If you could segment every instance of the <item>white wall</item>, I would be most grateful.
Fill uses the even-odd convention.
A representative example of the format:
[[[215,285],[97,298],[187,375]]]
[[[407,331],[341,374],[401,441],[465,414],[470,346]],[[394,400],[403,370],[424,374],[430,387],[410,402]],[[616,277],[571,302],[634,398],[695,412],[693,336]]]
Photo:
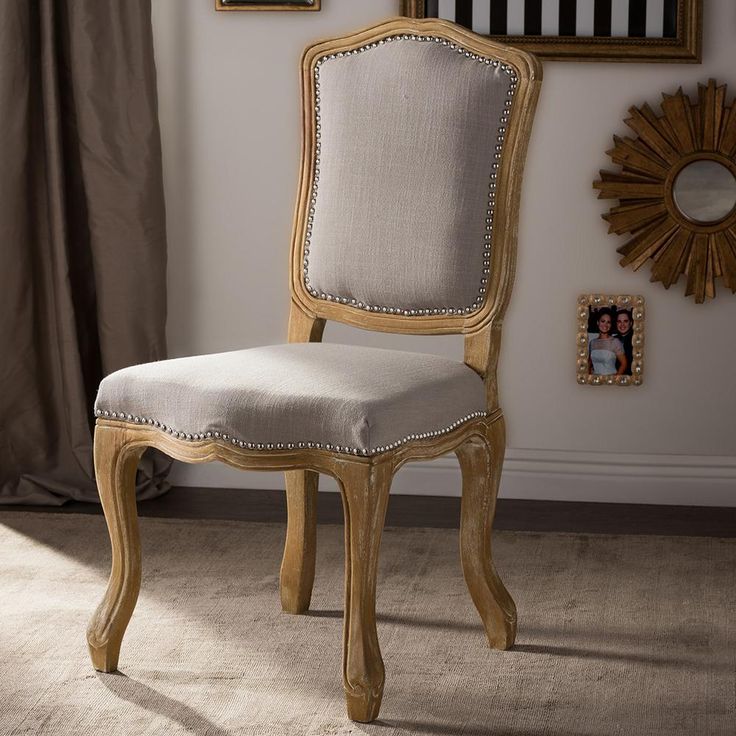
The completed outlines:
[[[596,198],[591,186],[599,169],[610,166],[606,155],[613,133],[626,133],[623,121],[631,104],[657,103],[661,91],[672,91],[682,84],[689,91],[711,76],[736,88],[736,7],[731,0],[709,0],[706,7],[703,65],[548,63],[527,165],[522,204],[517,281],[507,317],[500,380],[510,445],[501,493],[521,497],[736,505],[736,344],[734,340],[736,298],[722,288],[713,303],[698,306],[684,296],[683,282],[668,290],[649,282],[647,266],[639,274],[619,267],[616,249],[624,240],[610,235],[600,216],[609,206]],[[325,0],[322,12],[216,13],[211,0],[153,0],[154,22],[169,231],[169,344],[172,357],[284,341],[288,301],[288,248],[298,169],[299,137],[298,63],[301,51],[309,42],[377,22],[397,12],[399,0]],[[574,305],[577,294],[594,291],[644,294],[648,307],[645,385],[637,389],[595,388],[576,385],[574,358]],[[327,340],[398,347],[461,356],[461,339],[375,335],[332,324],[326,331]],[[460,480],[453,461],[443,460],[434,466],[411,466],[400,473],[395,491],[457,495]],[[176,468],[174,482],[186,485],[281,487],[281,476],[237,473],[218,466],[181,467]]]

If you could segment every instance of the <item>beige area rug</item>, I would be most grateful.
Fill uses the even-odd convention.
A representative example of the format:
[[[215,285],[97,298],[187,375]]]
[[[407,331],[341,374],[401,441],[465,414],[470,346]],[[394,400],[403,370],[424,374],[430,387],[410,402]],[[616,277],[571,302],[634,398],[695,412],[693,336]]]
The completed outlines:
[[[381,720],[371,725],[356,724],[346,720],[340,676],[342,585],[342,528],[320,526],[318,570],[311,616],[290,616],[279,612],[278,575],[284,528],[277,524],[143,519],[144,579],[141,597],[123,645],[120,675],[95,674],[88,661],[84,637],[87,619],[103,592],[109,566],[109,548],[104,522],[99,516],[0,513],[0,734],[189,734],[204,735],[401,734],[524,735],[733,735],[736,731],[736,539],[595,536],[501,532],[496,535],[496,562],[518,603],[520,624],[517,647],[508,653],[486,649],[483,632],[460,575],[456,530],[387,529],[383,544],[378,596],[379,628],[387,674]]]

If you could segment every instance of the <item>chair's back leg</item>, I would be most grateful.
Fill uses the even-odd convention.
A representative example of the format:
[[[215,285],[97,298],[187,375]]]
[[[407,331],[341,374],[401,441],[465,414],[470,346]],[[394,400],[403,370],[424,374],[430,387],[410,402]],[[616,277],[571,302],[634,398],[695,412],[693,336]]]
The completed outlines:
[[[287,503],[287,528],[285,548],[282,560],[280,576],[280,591],[282,608],[286,613],[301,614],[309,609],[315,573],[317,509],[318,473],[304,470],[285,471],[285,483]]]
[[[379,549],[385,517],[393,469],[389,462],[376,465],[349,463],[340,477],[345,517],[345,601],[343,647],[343,679],[349,719],[367,723],[378,717],[383,691],[385,672],[377,636],[375,612],[376,581]]]
[[[287,534],[280,575],[280,588],[282,611],[298,614],[308,611],[311,598],[315,571],[316,545],[316,516],[318,473],[304,470],[285,471],[285,484],[287,500]],[[321,342],[326,322],[306,312],[292,299],[289,318],[288,343]]]
[[[475,435],[455,450],[461,466],[463,482],[460,537],[461,557],[464,576],[474,603],[482,619],[490,646],[499,649],[509,649],[515,641],[517,620],[515,603],[499,578],[493,565],[491,547],[491,532],[505,449],[505,424],[502,416],[489,424],[484,436]]]
[[[90,655],[95,669],[108,673],[117,669],[120,646],[138,597],[141,575],[141,557],[135,494],[135,479],[138,462],[144,448],[140,447],[134,449],[130,447],[130,430],[98,425],[95,431],[94,452],[96,478],[112,546],[112,568],[106,592],[88,626],[87,638]]]

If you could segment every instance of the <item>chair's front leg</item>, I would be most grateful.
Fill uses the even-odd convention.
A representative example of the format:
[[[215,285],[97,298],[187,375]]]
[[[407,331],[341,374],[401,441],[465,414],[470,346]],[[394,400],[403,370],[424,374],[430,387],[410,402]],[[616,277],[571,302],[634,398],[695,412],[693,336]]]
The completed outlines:
[[[389,463],[378,464],[350,463],[340,478],[341,482],[345,517],[345,601],[343,647],[343,680],[349,718],[355,721],[369,722],[378,717],[383,691],[385,672],[377,636],[375,613],[376,582],[379,548],[385,517],[393,469]]]
[[[490,646],[499,649],[508,649],[514,644],[517,623],[516,608],[513,600],[497,574],[492,561],[491,544],[491,532],[505,448],[505,420],[501,417],[490,424],[485,437],[473,436],[455,450],[461,466],[463,481],[460,539],[463,573],[473,601],[482,619]]]
[[[88,626],[87,638],[90,655],[95,669],[108,673],[117,669],[120,646],[138,597],[141,575],[141,557],[135,494],[135,479],[137,466],[144,447],[130,448],[131,430],[103,425],[95,429],[94,450],[96,479],[112,545],[112,568],[106,592]]]
[[[318,473],[311,470],[285,471],[285,483],[287,503],[287,527],[286,540],[280,574],[280,591],[282,610],[288,613],[299,614],[306,612],[309,608],[315,574],[317,511]]]

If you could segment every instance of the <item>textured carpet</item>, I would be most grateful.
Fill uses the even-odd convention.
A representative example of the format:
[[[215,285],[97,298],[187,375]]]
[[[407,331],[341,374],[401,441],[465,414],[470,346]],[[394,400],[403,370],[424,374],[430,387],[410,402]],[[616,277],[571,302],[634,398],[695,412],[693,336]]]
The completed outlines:
[[[143,519],[144,577],[141,597],[123,645],[120,674],[95,674],[88,661],[84,637],[87,620],[103,591],[109,564],[109,546],[103,520],[97,516],[0,513],[0,734],[259,734],[285,736],[308,734],[450,734],[511,736],[641,734],[733,735],[736,730],[736,540],[548,534],[500,532],[496,534],[496,562],[517,602],[520,622],[518,644],[511,652],[496,652],[486,648],[482,630],[460,575],[456,530],[387,529],[383,543],[378,595],[379,633],[388,675],[380,721],[365,726],[346,720],[340,675],[342,587],[342,528],[320,526],[317,582],[310,616],[291,616],[279,613],[278,574],[284,531],[279,524]]]

